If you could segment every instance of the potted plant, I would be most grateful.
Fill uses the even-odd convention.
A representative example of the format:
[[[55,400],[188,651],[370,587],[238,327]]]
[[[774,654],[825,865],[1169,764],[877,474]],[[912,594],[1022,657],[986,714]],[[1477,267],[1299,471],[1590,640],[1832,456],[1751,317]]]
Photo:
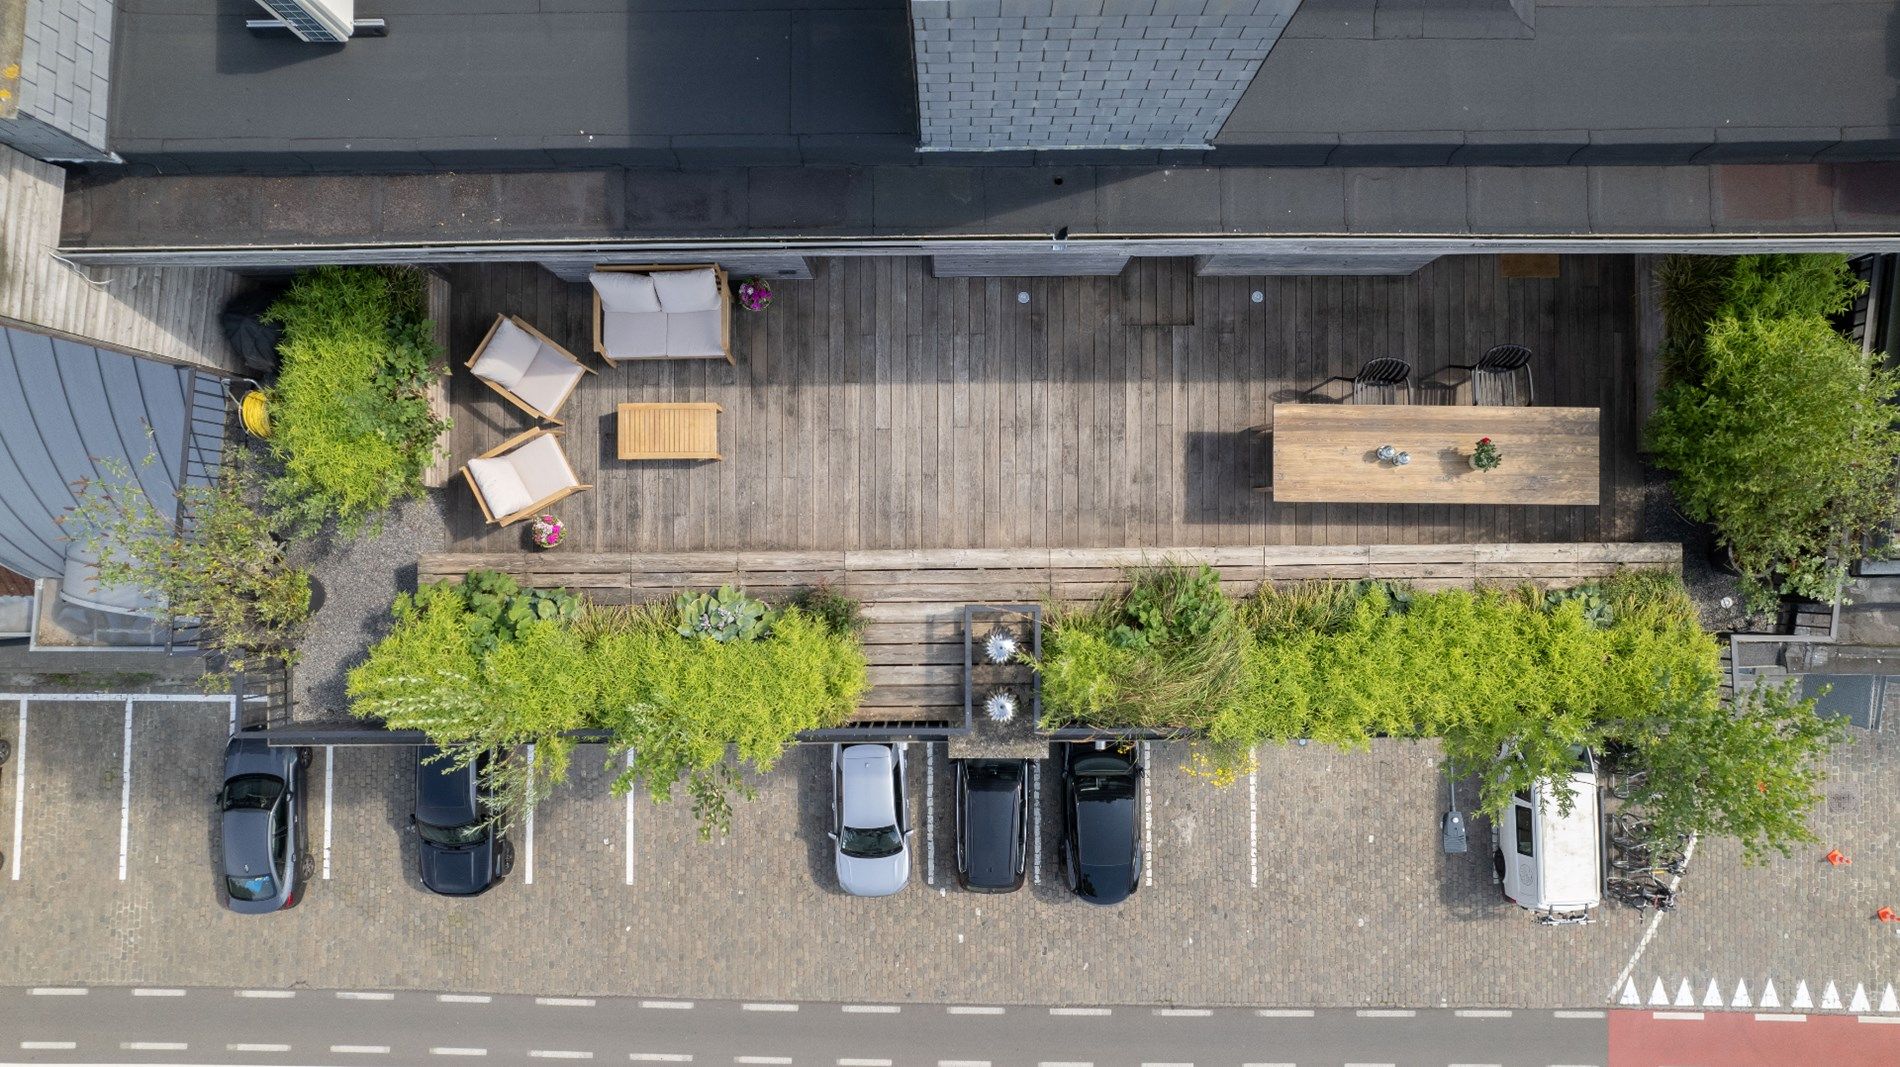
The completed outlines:
[[[774,294],[768,283],[762,278],[755,277],[742,280],[736,288],[739,303],[745,310],[756,312],[764,310],[773,300]]]
[[[562,543],[565,533],[564,524],[553,514],[542,514],[534,519],[530,525],[529,532],[532,543],[539,549],[551,549]]]
[[[1501,464],[1502,454],[1488,436],[1479,439],[1473,452],[1469,457],[1470,466],[1475,470],[1488,471],[1496,468]]]

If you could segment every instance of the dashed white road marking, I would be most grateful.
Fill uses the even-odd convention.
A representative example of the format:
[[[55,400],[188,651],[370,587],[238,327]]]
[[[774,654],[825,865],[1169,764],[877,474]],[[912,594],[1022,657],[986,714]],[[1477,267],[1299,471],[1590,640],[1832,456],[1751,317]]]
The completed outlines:
[[[1605,1012],[1598,1010],[1555,1010],[1552,1014],[1555,1019],[1601,1019],[1605,1017]]]
[[[296,997],[296,991],[292,990],[236,990],[235,995],[242,998],[261,999],[290,999]]]
[[[126,1051],[188,1051],[188,1043],[179,1042],[135,1041],[133,1042],[119,1042],[119,1049]]]
[[[892,1060],[885,1058],[839,1058],[835,1061],[838,1067],[891,1067]]]
[[[640,1000],[639,1006],[644,1009],[691,1010],[694,1006],[694,1001],[672,1000]]]
[[[992,1067],[990,1060],[938,1060],[938,1067]]]
[[[1029,801],[1030,815],[1033,826],[1033,884],[1038,886],[1042,885],[1043,859],[1042,813],[1040,794],[1042,760],[1038,759],[1031,762],[1030,795]],[[16,858],[17,856],[17,832],[16,834]]]
[[[999,1006],[987,1006],[953,1005],[946,1008],[947,1014],[958,1015],[1001,1015],[1006,1013],[1006,1008]]]
[[[435,997],[438,1002],[445,1003],[486,1004],[492,1002],[492,997],[488,995],[460,994],[439,994]]]
[[[322,854],[322,880],[331,879],[332,863],[332,819],[335,761],[334,746],[325,746],[324,814],[323,819]]]
[[[391,992],[371,991],[337,991],[334,996],[338,999],[364,1001],[389,1001],[394,999],[395,994]]]
[[[1302,1009],[1283,1008],[1279,1009],[1255,1009],[1256,1016],[1268,1018],[1309,1018],[1315,1016],[1315,1011],[1311,1009]]]
[[[1705,1019],[1705,1013],[1698,1011],[1657,1011],[1652,1013],[1652,1018],[1659,1020],[1697,1021]]]
[[[527,1053],[531,1058],[584,1060],[593,1058],[593,1053],[589,1051],[573,1050],[538,1050],[532,1049]]]
[[[121,785],[121,811],[118,864],[118,879],[124,882],[127,878],[129,843],[129,817],[131,793],[131,768],[132,750],[133,702],[128,699],[124,706],[124,718]]]
[[[1196,1067],[1191,1061],[1143,1061],[1140,1067]]]
[[[634,806],[636,789],[629,788],[625,798],[625,843],[624,884],[630,886],[634,884],[634,849],[635,841]],[[629,771],[633,768],[635,757],[633,750],[629,749],[625,756],[625,765]]]
[[[16,735],[13,744],[13,754],[15,785],[15,800],[12,838],[10,880],[19,880],[21,876],[21,853],[22,849],[25,791],[25,764],[24,760],[28,721],[28,702],[23,698],[18,701],[18,719]]]
[[[29,990],[29,995],[40,996],[83,996],[89,993],[89,987],[35,987]]]
[[[742,1010],[752,1012],[795,1012],[799,1011],[799,1005],[787,1003],[770,1003],[746,1002],[741,1005]]]
[[[1354,1012],[1358,1017],[1367,1018],[1409,1018],[1417,1016],[1416,1010],[1410,1009],[1361,1009]]]
[[[535,806],[531,800],[528,805],[525,820],[524,851],[525,856],[523,880],[525,885],[532,885],[534,881],[535,839]],[[527,795],[532,798],[534,792],[537,757],[535,744],[528,744]]]
[[[1094,1067],[1093,1061],[1039,1061],[1039,1067]]]
[[[901,1007],[897,1005],[842,1005],[840,1010],[846,1013],[871,1014],[895,1014],[901,1012]]]
[[[1163,1008],[1154,1010],[1153,1014],[1162,1017],[1206,1017],[1212,1015],[1212,1011],[1208,1009],[1192,1008]]]
[[[792,1057],[768,1056],[736,1056],[732,1058],[735,1063],[741,1064],[764,1065],[781,1065],[793,1063]]]
[[[169,988],[136,988],[132,990],[133,997],[183,997],[187,995],[187,991],[183,989]]]
[[[1104,1007],[1050,1007],[1047,1012],[1052,1016],[1107,1016],[1112,1014],[1112,1009]]]
[[[596,1000],[592,998],[554,997],[536,997],[535,1004],[542,1006],[569,1007],[596,1007]]]
[[[693,1062],[693,1054],[673,1053],[637,1053],[629,1053],[629,1060],[649,1062]]]
[[[332,1053],[345,1054],[362,1054],[377,1055],[390,1053],[390,1046],[382,1045],[360,1045],[346,1044],[336,1045],[329,1045],[329,1049]]]
[[[1364,1063],[1351,1062],[1344,1064],[1344,1067],[1396,1067],[1396,1065],[1391,1063]]]
[[[76,1048],[76,1042],[68,1041],[24,1040],[19,1043],[20,1050],[72,1050]]]
[[[1242,1067],[1297,1067],[1297,1065],[1292,1063],[1250,1063],[1242,1064]]]
[[[1862,1023],[1881,1024],[1900,1024],[1900,1018],[1872,1015],[1858,1015],[1857,1020]]]
[[[1807,1019],[1807,1015],[1803,1013],[1768,1013],[1756,1012],[1753,1017],[1757,1022],[1785,1022],[1804,1023]]]
[[[291,1048],[290,1044],[276,1043],[230,1043],[225,1045],[226,1051],[237,1052],[288,1052]]]
[[[1509,1009],[1459,1009],[1454,1012],[1455,1016],[1466,1018],[1508,1018],[1513,1016],[1513,1011]]]
[[[1250,847],[1249,851],[1250,871],[1250,885],[1257,888],[1259,883],[1258,817],[1258,784],[1257,753],[1250,751],[1250,758],[1256,766],[1249,772],[1248,783],[1250,830]]]
[[[1140,758],[1144,771],[1142,775],[1143,791],[1143,859],[1142,884],[1144,888],[1152,886],[1153,854],[1153,833],[1152,829],[1153,813],[1151,784],[1153,772],[1150,743],[1143,740],[1140,744]]]
[[[1503,1067],[1503,1064],[1491,1063],[1453,1063],[1446,1066],[1449,1067]]]
[[[487,1056],[487,1048],[453,1047],[432,1047],[428,1051],[433,1055],[471,1057]]]

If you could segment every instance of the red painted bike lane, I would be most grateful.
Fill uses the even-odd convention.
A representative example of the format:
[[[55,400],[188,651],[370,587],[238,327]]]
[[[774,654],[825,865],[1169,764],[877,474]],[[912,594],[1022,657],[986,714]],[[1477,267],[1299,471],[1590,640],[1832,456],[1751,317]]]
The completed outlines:
[[[1900,1064],[1900,1016],[1866,1017],[1785,1013],[1631,1011],[1609,1012],[1609,1067],[1893,1067]]]

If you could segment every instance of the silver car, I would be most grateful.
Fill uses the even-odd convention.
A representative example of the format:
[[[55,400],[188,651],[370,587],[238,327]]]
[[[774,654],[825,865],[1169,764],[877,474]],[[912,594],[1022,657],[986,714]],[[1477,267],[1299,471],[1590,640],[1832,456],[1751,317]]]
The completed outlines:
[[[837,878],[845,892],[866,898],[898,893],[907,883],[910,867],[908,810],[904,753],[900,746],[885,744],[832,745],[834,787],[833,828],[828,834],[834,842]]]

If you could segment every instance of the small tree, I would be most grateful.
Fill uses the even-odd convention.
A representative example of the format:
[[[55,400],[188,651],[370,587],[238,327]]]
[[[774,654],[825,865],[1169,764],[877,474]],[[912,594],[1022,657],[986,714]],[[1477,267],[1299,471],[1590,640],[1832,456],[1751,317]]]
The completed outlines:
[[[164,605],[171,615],[199,621],[200,647],[219,655],[222,665],[208,677],[214,682],[249,668],[258,657],[292,660],[310,613],[310,573],[288,563],[268,517],[256,507],[262,487],[247,454],[232,449],[214,484],[189,486],[180,491],[177,504],[194,520],[188,532],[152,501],[123,465],[107,464],[105,477],[76,482],[77,505],[59,520],[67,535],[98,559],[99,580],[104,584],[133,586]]]

